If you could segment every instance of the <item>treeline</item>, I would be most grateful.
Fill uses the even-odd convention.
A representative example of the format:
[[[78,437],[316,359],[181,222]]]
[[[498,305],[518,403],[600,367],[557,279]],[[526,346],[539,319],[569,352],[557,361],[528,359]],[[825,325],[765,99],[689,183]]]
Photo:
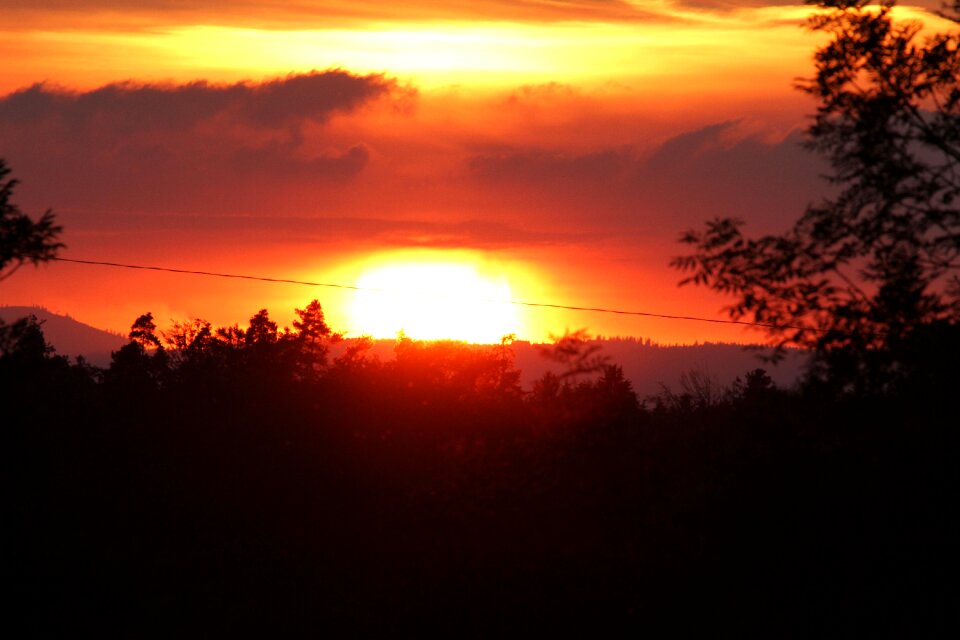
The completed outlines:
[[[945,567],[958,535],[955,413],[943,378],[919,391],[862,398],[776,388],[760,368],[720,390],[692,373],[679,390],[640,400],[620,371],[579,334],[568,334],[545,354],[556,366],[525,392],[508,341],[488,347],[400,339],[390,362],[370,357],[360,340],[332,359],[329,347],[338,340],[315,301],[297,313],[291,329],[280,329],[262,309],[244,329],[193,321],[159,332],[149,313],[138,318],[106,371],[54,355],[37,324],[25,320],[0,330],[0,389],[11,492],[10,580],[17,595],[12,610],[39,637],[90,627],[119,635],[156,636],[344,630],[360,635],[406,627],[458,636],[485,635],[494,630],[647,629],[664,624],[679,632],[701,627],[803,636],[861,635],[866,631],[944,633],[956,622],[956,596]]]

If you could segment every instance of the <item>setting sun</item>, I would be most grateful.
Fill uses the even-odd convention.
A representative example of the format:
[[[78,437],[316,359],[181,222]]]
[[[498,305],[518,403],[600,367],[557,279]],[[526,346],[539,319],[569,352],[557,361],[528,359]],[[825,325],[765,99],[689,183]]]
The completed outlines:
[[[505,277],[485,275],[477,266],[465,262],[437,261],[408,262],[396,261],[369,268],[357,280],[358,289],[350,311],[352,332],[379,338],[393,338],[401,331],[413,339],[450,339],[481,343],[498,342],[504,335],[517,333],[520,325],[516,308],[509,303],[511,291]]]

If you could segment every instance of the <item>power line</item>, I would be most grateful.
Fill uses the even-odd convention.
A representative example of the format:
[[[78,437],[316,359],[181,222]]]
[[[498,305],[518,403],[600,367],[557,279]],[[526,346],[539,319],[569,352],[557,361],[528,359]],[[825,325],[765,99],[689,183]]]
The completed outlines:
[[[427,294],[436,297],[452,297],[444,294],[432,294],[421,291],[407,291],[396,289],[378,288],[290,279],[182,269],[166,267],[138,265],[112,262],[64,258],[56,257],[51,260],[78,264],[194,275],[300,285],[358,291],[366,291],[390,293],[411,293],[419,295]],[[797,326],[724,319],[717,319],[700,317],[598,307],[592,307],[514,300],[499,300],[487,299],[488,302],[538,308],[546,308],[575,311],[646,317],[665,319],[751,326],[771,329],[809,331],[824,333],[830,330]]]
[[[138,265],[110,262],[62,258],[56,257],[51,259],[56,261],[90,265],[107,266],[120,268],[167,272],[216,277],[282,283],[343,289],[360,291],[365,290],[379,290],[348,285],[314,282],[288,279],[274,278],[255,276],[191,270],[163,267]]]

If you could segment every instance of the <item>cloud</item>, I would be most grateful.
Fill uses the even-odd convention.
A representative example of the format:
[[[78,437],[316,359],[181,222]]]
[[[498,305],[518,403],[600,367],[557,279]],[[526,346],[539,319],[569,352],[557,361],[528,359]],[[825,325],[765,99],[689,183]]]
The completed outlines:
[[[745,218],[772,230],[782,228],[798,217],[807,204],[822,197],[827,192],[827,185],[820,177],[826,169],[822,159],[801,147],[803,134],[796,130],[779,140],[769,141],[758,135],[742,132],[737,121],[731,121],[705,127],[676,137],[661,145],[645,162],[637,175],[637,189],[663,210],[669,210],[677,217],[695,223],[716,216],[733,216]]]
[[[566,155],[561,153],[538,150],[507,151],[499,153],[474,156],[469,161],[469,167],[472,173],[480,177],[497,181],[518,181],[559,187],[572,181],[586,183],[602,184],[620,175],[635,162],[628,149],[604,149],[596,152],[578,155]]]
[[[792,2],[789,0],[675,0],[673,4],[676,6],[697,9],[704,9],[728,11],[746,8],[777,6],[787,6],[793,4],[803,4],[803,0],[795,0]]]
[[[87,127],[107,120],[111,127],[127,130],[185,129],[215,118],[223,118],[251,126],[281,127],[306,121],[323,122],[337,112],[348,112],[375,98],[398,90],[397,84],[381,75],[357,76],[339,69],[298,75],[257,83],[212,84],[204,81],[181,84],[144,84],[129,82],[113,83],[88,92],[74,92],[40,83],[0,98],[0,121],[23,124],[50,119],[57,119],[72,127]]]
[[[208,243],[226,238],[272,241],[336,242],[344,238],[387,245],[496,247],[634,239],[640,247],[645,236],[672,240],[680,231],[713,216],[736,215],[779,230],[823,192],[817,158],[799,148],[799,133],[771,138],[757,127],[734,119],[684,130],[665,139],[662,122],[606,95],[591,96],[567,85],[552,84],[524,87],[488,98],[457,101],[444,93],[419,95],[415,109],[396,109],[409,104],[411,92],[388,78],[331,71],[256,83],[166,85],[121,83],[81,93],[39,84],[0,99],[0,151],[21,180],[25,209],[84,210],[119,215],[139,211],[138,226],[153,230],[152,220],[186,230],[178,242],[190,242],[188,229]],[[98,226],[93,218],[72,215],[64,221],[71,233],[111,234],[125,228],[119,218]],[[156,243],[168,232],[158,230]]]
[[[805,0],[678,0],[674,0],[673,5],[698,9],[732,11],[747,8],[798,5],[806,4]],[[943,0],[902,0],[900,4],[906,6],[916,6],[932,10],[942,8]]]
[[[599,229],[620,227],[624,229],[668,230],[669,234],[716,216],[735,216],[752,220],[769,229],[780,229],[800,214],[807,203],[818,199],[826,190],[819,176],[824,170],[820,159],[800,148],[801,134],[796,131],[776,140],[768,140],[733,121],[718,123],[672,137],[649,152],[626,145],[577,154],[541,149],[510,149],[472,156],[466,163],[467,171],[476,179],[523,201],[527,209],[548,212],[556,223],[578,221]]]
[[[498,20],[540,22],[569,21],[629,21],[646,20],[664,16],[662,3],[633,2],[626,0],[473,0],[469,1],[417,0],[401,3],[371,0],[235,0],[229,3],[213,2],[184,2],[180,0],[90,0],[80,3],[70,0],[0,0],[0,11],[9,16],[16,16],[18,20],[9,22],[6,29],[38,25],[71,27],[84,20],[95,20],[107,28],[126,29],[139,23],[142,28],[188,23],[299,29],[355,22],[384,21],[401,21]]]
[[[289,145],[280,144],[267,147],[248,149],[240,149],[233,153],[231,164],[240,175],[259,174],[260,178],[281,179],[300,179],[342,182],[359,174],[369,162],[370,152],[364,144],[355,145],[341,152],[337,151],[315,155],[305,160],[297,159]]]
[[[367,169],[373,153],[362,139],[330,135],[330,121],[337,116],[349,117],[380,101],[409,101],[411,91],[380,75],[356,75],[334,70],[285,77],[260,83],[112,84],[82,93],[39,84],[0,98],[0,136],[4,141],[2,152],[21,175],[32,176],[50,188],[52,202],[69,206],[128,207],[159,210],[209,208],[265,204],[292,183],[307,188],[348,183]]]

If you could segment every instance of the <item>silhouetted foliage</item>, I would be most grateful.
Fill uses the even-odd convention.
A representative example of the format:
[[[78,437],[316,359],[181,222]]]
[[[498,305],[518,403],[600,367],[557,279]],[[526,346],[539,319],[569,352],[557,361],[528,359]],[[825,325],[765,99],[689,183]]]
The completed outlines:
[[[262,309],[249,320],[249,327],[243,335],[247,345],[271,345],[276,343],[278,339],[278,327],[276,323],[269,319],[269,315],[267,309]]]
[[[128,336],[131,341],[139,344],[144,351],[151,349],[162,350],[163,347],[159,338],[156,334],[157,327],[153,319],[152,313],[149,312],[138,317],[133,324]]]
[[[575,380],[582,376],[587,376],[600,372],[607,363],[607,358],[599,353],[601,348],[598,344],[592,343],[589,333],[584,329],[573,331],[567,330],[561,337],[551,335],[552,343],[542,348],[542,356],[563,365],[564,369],[559,375],[562,379],[570,379]]]
[[[9,277],[25,263],[39,264],[55,257],[58,250],[65,246],[57,240],[62,228],[54,223],[54,217],[51,211],[46,211],[37,221],[33,221],[11,202],[13,190],[19,181],[8,178],[10,170],[0,158],[0,281]]]
[[[370,356],[370,340],[349,341],[330,362],[327,347],[335,333],[317,321],[312,344],[301,327],[277,332],[264,309],[243,329],[190,320],[159,334],[149,313],[138,318],[105,374],[53,355],[38,324],[24,321],[16,339],[0,348],[0,399],[11,487],[9,581],[17,587],[12,609],[41,638],[108,626],[121,635],[286,635],[306,628],[371,635],[410,625],[431,634],[483,635],[526,624],[548,631],[646,630],[695,631],[701,624],[758,635],[822,636],[870,632],[945,635],[953,611],[942,590],[943,555],[954,546],[957,514],[950,475],[955,472],[956,435],[950,390],[940,377],[948,356],[919,383],[925,402],[832,400],[813,391],[777,390],[764,370],[753,370],[728,391],[700,373],[688,376],[679,405],[642,408],[620,367],[606,363],[584,376],[582,350],[567,342],[560,364],[581,375],[544,375],[529,392],[521,388],[508,337],[498,346],[398,339],[393,361]],[[946,335],[931,333],[923,338],[952,350]]]
[[[111,365],[105,375],[105,380],[110,388],[116,390],[116,395],[137,403],[149,402],[160,385],[164,383],[168,373],[168,355],[157,333],[157,328],[151,312],[138,316],[134,322],[128,335],[130,342],[111,354]]]
[[[60,226],[54,224],[54,216],[49,210],[42,215],[38,221],[33,221],[25,214],[11,200],[17,180],[8,178],[11,172],[4,160],[0,158],[0,282],[10,277],[23,265],[29,263],[36,265],[54,258],[58,250],[65,246],[57,239],[62,230]],[[31,323],[16,323],[9,325],[0,319],[0,343],[11,344],[27,337],[22,333],[31,331]]]
[[[296,360],[297,374],[302,377],[307,377],[319,374],[327,365],[327,357],[330,345],[338,342],[343,338],[340,334],[333,332],[326,322],[322,308],[318,300],[314,299],[303,309],[294,309],[297,319],[292,322],[294,330],[292,335],[284,338],[292,338],[296,344],[296,353],[300,355]],[[354,360],[358,359],[363,349],[354,348],[349,357]]]
[[[814,349],[818,355],[810,377],[841,389],[870,393],[887,392],[903,374],[911,355],[903,349],[913,332],[938,323],[955,329],[960,318],[960,209],[956,208],[960,184],[960,34],[955,30],[921,39],[919,24],[894,22],[891,1],[874,8],[859,0],[829,0],[810,18],[809,27],[830,37],[815,55],[816,75],[798,85],[818,100],[817,114],[808,131],[807,145],[830,160],[836,195],[808,208],[789,232],[749,239],[741,233],[741,222],[732,218],[710,221],[704,231],[691,231],[682,236],[695,252],[675,259],[673,265],[692,274],[682,282],[704,285],[738,299],[727,308],[732,318],[765,323],[775,346],[798,345]]]
[[[720,404],[724,399],[724,390],[714,377],[707,372],[696,369],[692,369],[683,372],[680,377],[680,392],[676,392],[667,384],[661,383],[661,392],[652,399],[654,406],[662,410],[668,410],[681,413],[687,413],[705,410]]]
[[[743,381],[738,377],[735,381],[731,391],[734,398],[748,402],[754,402],[770,394],[776,388],[772,379],[765,370],[761,368],[757,368],[747,373]]]
[[[53,352],[53,348],[46,343],[40,323],[35,316],[29,316],[4,326],[4,331],[0,332],[0,357],[33,361],[41,360]]]

